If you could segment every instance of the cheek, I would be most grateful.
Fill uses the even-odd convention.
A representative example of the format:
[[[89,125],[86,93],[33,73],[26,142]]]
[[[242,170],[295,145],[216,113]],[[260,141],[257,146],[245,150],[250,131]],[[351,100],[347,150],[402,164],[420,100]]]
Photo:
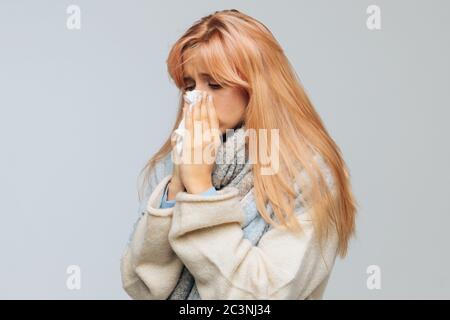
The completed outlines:
[[[215,98],[214,101],[215,108],[217,116],[220,122],[222,123],[224,122],[226,118],[228,113],[229,113],[229,108],[226,99]]]
[[[220,125],[230,125],[238,115],[237,109],[231,101],[224,101],[221,103],[217,103],[216,106],[216,113],[219,120]]]
[[[234,126],[235,122],[239,121],[243,115],[245,108],[244,101],[242,101],[237,97],[232,98],[224,98],[220,99],[220,98],[216,99],[215,103],[216,111],[218,117],[221,124],[230,125]]]

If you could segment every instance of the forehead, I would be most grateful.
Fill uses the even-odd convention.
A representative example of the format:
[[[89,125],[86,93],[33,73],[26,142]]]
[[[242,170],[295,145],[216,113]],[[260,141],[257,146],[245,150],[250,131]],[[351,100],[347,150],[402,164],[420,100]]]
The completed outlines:
[[[187,54],[185,60],[183,64],[183,76],[184,80],[194,79],[199,78],[212,78],[206,67],[204,61],[203,63],[202,59],[194,55]]]

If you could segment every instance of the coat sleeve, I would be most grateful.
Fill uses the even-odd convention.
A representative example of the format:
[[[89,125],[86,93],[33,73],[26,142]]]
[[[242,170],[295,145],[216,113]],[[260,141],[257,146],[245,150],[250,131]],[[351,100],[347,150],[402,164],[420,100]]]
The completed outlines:
[[[325,286],[336,257],[338,240],[336,233],[330,232],[322,254],[315,238],[310,212],[304,210],[296,215],[302,226],[304,232],[295,234],[284,227],[274,228],[266,232],[256,246],[243,236],[242,226],[245,221],[245,215],[239,201],[238,191],[234,186],[218,190],[217,195],[207,197],[200,195],[183,192],[177,193],[173,216],[172,226],[169,232],[169,241],[173,249],[195,278],[197,288],[202,299],[308,299],[315,290],[320,291]]]
[[[161,201],[165,186],[169,182],[171,175],[164,178],[159,182],[151,193],[149,199],[144,208],[141,216],[135,225],[134,230],[123,254],[121,260],[121,268],[122,286],[129,296],[135,299],[166,299],[171,293],[176,285],[182,270],[183,264],[173,251],[168,240],[168,234],[172,222],[173,208],[160,208]]]

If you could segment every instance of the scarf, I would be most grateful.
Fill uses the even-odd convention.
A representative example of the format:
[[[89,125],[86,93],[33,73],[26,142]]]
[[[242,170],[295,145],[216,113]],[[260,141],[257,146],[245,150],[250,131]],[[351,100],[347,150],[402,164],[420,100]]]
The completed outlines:
[[[252,165],[249,161],[248,156],[248,150],[245,144],[245,124],[239,128],[234,130],[227,130],[225,137],[217,150],[215,164],[212,175],[212,182],[214,187],[218,190],[231,186],[239,189],[239,194],[241,206],[245,213],[246,219],[242,229],[243,229],[244,238],[248,239],[253,245],[257,244],[264,233],[268,231],[271,226],[265,222],[263,218],[259,215],[254,198],[253,191],[253,184]],[[168,298],[168,300],[202,300],[197,289],[194,277],[184,265],[176,286]],[[273,212],[270,203],[266,208],[271,215]]]

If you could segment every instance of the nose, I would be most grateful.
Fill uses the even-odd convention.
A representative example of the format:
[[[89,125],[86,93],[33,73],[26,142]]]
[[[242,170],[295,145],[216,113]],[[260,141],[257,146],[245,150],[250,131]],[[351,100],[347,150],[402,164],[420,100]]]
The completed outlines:
[[[212,90],[211,89],[209,86],[208,81],[206,81],[206,79],[197,78],[195,82],[195,89],[197,90],[204,91],[208,93],[211,93]]]
[[[195,89],[198,90],[208,92],[206,93],[211,94],[211,90],[208,85],[209,84],[201,84],[197,85]]]

